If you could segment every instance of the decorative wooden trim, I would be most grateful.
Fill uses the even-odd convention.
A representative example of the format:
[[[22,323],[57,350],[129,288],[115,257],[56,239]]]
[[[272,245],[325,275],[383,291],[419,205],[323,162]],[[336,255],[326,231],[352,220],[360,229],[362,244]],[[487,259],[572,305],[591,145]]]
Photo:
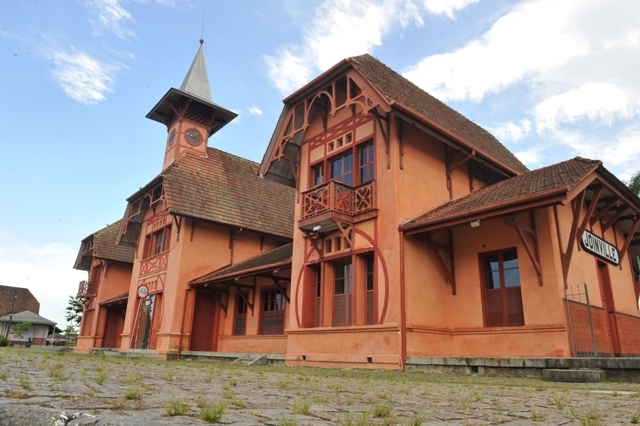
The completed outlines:
[[[408,123],[400,117],[396,116],[397,127],[400,150],[400,169],[402,170],[404,166],[403,162],[404,152],[404,147],[406,136],[408,132],[411,128],[415,127],[415,123],[412,122]]]
[[[541,287],[543,284],[542,272],[539,258],[537,233],[535,229],[533,214],[531,214],[532,226],[531,228],[525,226],[515,221],[515,215],[503,218],[503,222],[507,225],[512,227],[516,230],[521,241],[535,269],[538,276],[538,283]],[[533,243],[533,247],[525,237],[525,232],[529,234],[532,238]]]
[[[221,307],[225,314],[225,318],[227,318],[227,316],[228,312],[227,312],[229,301],[229,293],[228,288],[226,292],[225,292],[221,290],[212,290],[210,293],[212,296]],[[226,295],[226,302],[224,303],[223,304],[221,295]]]
[[[431,240],[431,234],[427,235],[414,235],[414,238],[418,241],[425,243],[428,248],[433,252],[438,263],[447,280],[451,283],[452,289],[452,295],[456,295],[457,290],[456,287],[455,268],[454,263],[453,242],[451,229],[449,229],[449,245],[444,244]],[[445,251],[449,256],[449,262],[450,266],[447,265],[441,254],[441,250]]]
[[[451,177],[451,173],[456,169],[468,161],[473,157],[475,157],[476,153],[473,149],[471,153],[456,163],[452,164],[455,156],[458,151],[452,149],[445,145],[445,154],[446,174],[446,178],[447,188],[450,194],[450,199],[453,199],[453,193]]]
[[[628,234],[623,245],[622,249],[619,249],[620,255],[620,262],[621,264],[622,260],[627,252],[631,243],[633,240],[634,236],[639,224],[640,224],[640,215],[636,217],[636,218],[631,226]]]
[[[581,250],[579,241],[582,235],[590,222],[592,216],[599,202],[600,196],[602,192],[602,186],[598,186],[597,188],[593,189],[593,197],[590,202],[581,224],[576,235],[578,248],[578,250]],[[585,193],[587,191],[585,188]]]

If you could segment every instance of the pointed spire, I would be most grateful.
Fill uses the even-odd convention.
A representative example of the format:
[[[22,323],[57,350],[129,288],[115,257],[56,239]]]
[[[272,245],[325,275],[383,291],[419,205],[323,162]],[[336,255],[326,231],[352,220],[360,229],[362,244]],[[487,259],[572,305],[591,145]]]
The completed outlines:
[[[200,47],[182,84],[179,90],[187,92],[209,102],[213,102],[206,68],[202,46],[205,40],[200,39]]]

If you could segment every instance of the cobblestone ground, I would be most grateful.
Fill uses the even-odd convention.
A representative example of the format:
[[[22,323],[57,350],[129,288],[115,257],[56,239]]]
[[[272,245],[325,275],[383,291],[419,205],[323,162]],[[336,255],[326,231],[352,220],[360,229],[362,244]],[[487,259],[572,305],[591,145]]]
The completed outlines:
[[[0,425],[203,425],[215,420],[217,412],[224,410],[218,422],[229,425],[485,425],[525,425],[532,424],[583,425],[631,424],[640,422],[640,385],[632,383],[565,384],[544,382],[537,379],[496,378],[454,375],[261,366],[250,367],[206,362],[130,360],[120,358],[76,355],[68,353],[39,352],[33,349],[0,348]]]

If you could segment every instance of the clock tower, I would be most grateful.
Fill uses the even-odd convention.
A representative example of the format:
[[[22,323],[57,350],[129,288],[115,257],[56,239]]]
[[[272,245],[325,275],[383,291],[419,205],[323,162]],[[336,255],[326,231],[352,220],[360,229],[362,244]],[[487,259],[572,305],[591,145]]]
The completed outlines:
[[[163,171],[179,156],[184,152],[190,151],[202,156],[207,156],[207,139],[238,115],[218,105],[213,102],[202,49],[203,40],[200,40],[200,47],[179,90],[172,87],[145,117],[162,123],[167,126],[167,135]]]

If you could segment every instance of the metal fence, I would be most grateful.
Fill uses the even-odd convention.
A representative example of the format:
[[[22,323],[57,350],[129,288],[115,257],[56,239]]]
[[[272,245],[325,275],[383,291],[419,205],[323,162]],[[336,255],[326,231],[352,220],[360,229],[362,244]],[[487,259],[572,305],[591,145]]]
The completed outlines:
[[[564,288],[565,295],[564,300],[565,300],[572,356],[577,357],[596,357],[599,355],[597,341],[594,326],[592,307],[589,300],[588,288],[586,284],[581,285],[572,285]]]

